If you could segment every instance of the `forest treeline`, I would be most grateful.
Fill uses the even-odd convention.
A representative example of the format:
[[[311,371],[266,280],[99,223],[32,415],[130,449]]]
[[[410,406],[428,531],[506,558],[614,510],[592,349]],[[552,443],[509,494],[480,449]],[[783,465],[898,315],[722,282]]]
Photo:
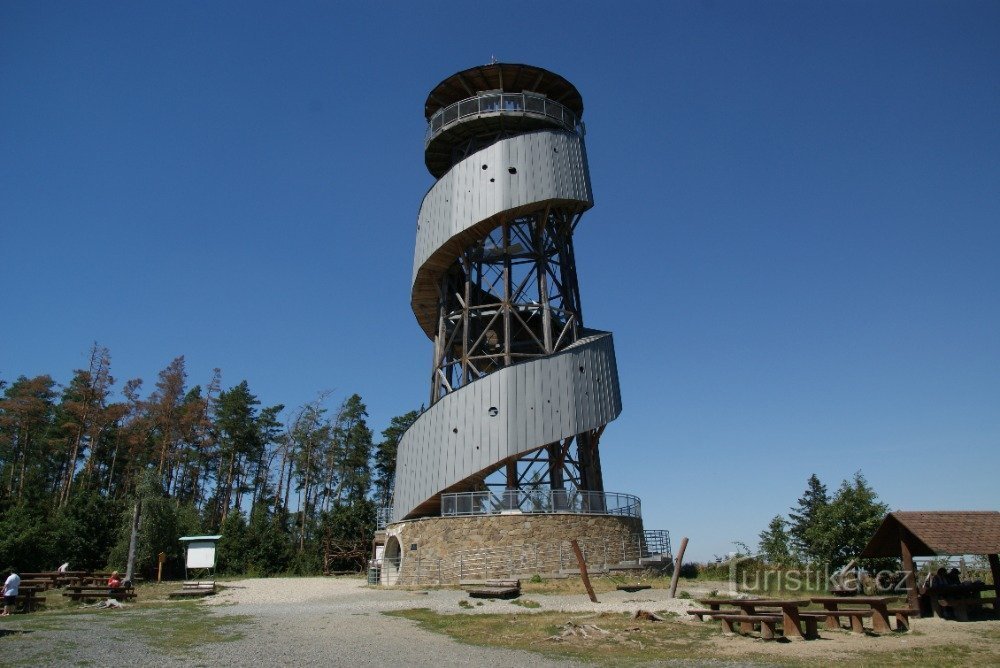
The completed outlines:
[[[0,380],[0,565],[27,571],[50,569],[68,560],[73,568],[124,568],[136,499],[143,499],[136,571],[153,574],[160,551],[167,554],[167,573],[183,576],[182,548],[177,538],[184,535],[222,534],[217,561],[222,572],[264,575],[285,572],[306,574],[362,567],[375,524],[376,510],[391,499],[397,443],[418,414],[415,410],[393,418],[376,443],[363,399],[354,393],[330,409],[330,395],[322,394],[309,404],[287,411],[283,405],[263,406],[245,381],[225,389],[218,368],[204,385],[189,386],[183,355],[173,360],[145,393],[142,379],[127,380],[117,392],[107,348],[94,344],[87,369],[77,369],[64,387],[48,375]]]

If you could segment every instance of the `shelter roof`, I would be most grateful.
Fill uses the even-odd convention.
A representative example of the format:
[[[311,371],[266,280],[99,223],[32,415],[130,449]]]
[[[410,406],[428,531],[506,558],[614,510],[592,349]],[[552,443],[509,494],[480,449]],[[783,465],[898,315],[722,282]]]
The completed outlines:
[[[901,552],[900,541],[905,538],[913,556],[933,556],[975,554],[1000,554],[1000,511],[897,511],[887,515],[874,535],[860,555],[862,558],[885,557],[899,557]]]
[[[569,81],[557,74],[536,66],[508,63],[494,63],[474,67],[452,75],[440,82],[429,94],[425,104],[425,117],[428,121],[439,110],[461,100],[475,96],[479,91],[498,90],[513,93],[528,91],[537,92],[568,107],[580,118],[583,113],[582,97],[577,89]]]
[[[221,539],[222,535],[203,535],[201,536],[188,536],[180,537],[179,541],[183,542],[196,541],[217,541]]]

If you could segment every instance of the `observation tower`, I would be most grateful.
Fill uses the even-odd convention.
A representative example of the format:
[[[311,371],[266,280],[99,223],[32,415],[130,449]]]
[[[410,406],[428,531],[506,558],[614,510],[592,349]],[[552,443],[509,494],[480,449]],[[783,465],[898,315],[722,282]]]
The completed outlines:
[[[584,141],[583,98],[569,81],[550,71],[530,65],[494,63],[454,73],[434,87],[425,101],[425,165],[436,181],[425,196],[418,214],[411,291],[412,312],[432,345],[427,408],[400,440],[393,499],[387,534],[382,582],[410,581],[416,564],[435,564],[442,582],[457,552],[464,566],[473,551],[510,550],[515,544],[540,546],[566,539],[631,541],[648,555],[649,545],[643,534],[639,499],[629,494],[605,492],[601,469],[600,440],[606,425],[621,413],[621,401],[612,334],[585,325],[573,243],[574,233],[593,200]]]

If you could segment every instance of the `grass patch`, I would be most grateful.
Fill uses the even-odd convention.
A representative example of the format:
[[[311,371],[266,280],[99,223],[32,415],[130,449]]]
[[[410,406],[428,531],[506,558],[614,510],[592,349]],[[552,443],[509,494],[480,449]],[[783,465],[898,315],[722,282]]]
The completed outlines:
[[[541,608],[541,604],[539,602],[529,599],[518,598],[514,600],[510,601],[512,605],[516,605],[525,608],[530,609],[534,609]]]
[[[968,638],[939,644],[902,649],[891,636],[883,639],[886,645],[873,652],[839,644],[838,639],[851,640],[848,635],[835,632],[821,633],[828,641],[811,641],[796,648],[809,648],[809,653],[782,652],[783,643],[766,643],[749,638],[721,639],[719,625],[715,623],[691,623],[672,614],[663,622],[634,621],[630,615],[618,613],[587,614],[559,612],[539,612],[528,614],[451,615],[434,613],[426,608],[385,613],[413,620],[426,630],[444,634],[462,643],[530,651],[555,658],[566,658],[607,666],[636,666],[675,661],[752,665],[813,666],[828,664],[834,651],[838,664],[876,667],[926,665],[943,666],[1000,665],[1000,629],[990,628],[971,629]],[[595,626],[608,633],[592,632],[588,637],[561,636],[569,621],[584,627]]]
[[[237,627],[249,620],[249,616],[212,614],[192,601],[160,606],[134,614],[119,617],[110,624],[113,628],[141,635],[147,644],[168,654],[185,654],[195,649],[208,644],[233,641],[242,638],[242,633]]]
[[[384,613],[413,620],[427,630],[445,634],[463,643],[535,651],[552,657],[571,658],[611,666],[647,664],[652,662],[704,656],[703,649],[718,632],[717,628],[707,625],[683,624],[678,622],[636,623],[626,614],[614,613],[586,616],[585,623],[595,625],[607,631],[607,635],[556,641],[547,639],[559,634],[566,622],[572,619],[582,624],[583,616],[560,612],[542,612],[523,615],[441,615],[425,609]]]
[[[85,665],[77,652],[82,637],[86,644],[92,644],[95,638],[104,643],[134,641],[149,648],[151,657],[157,654],[186,658],[198,656],[199,651],[214,643],[235,641],[243,637],[240,627],[251,617],[219,614],[192,601],[175,602],[166,600],[167,593],[179,587],[174,585],[145,586],[137,591],[138,601],[126,602],[123,610],[100,610],[63,597],[58,589],[46,592],[46,604],[51,600],[53,604],[29,614],[5,618],[0,640],[25,665]],[[0,659],[0,666],[7,665]]]

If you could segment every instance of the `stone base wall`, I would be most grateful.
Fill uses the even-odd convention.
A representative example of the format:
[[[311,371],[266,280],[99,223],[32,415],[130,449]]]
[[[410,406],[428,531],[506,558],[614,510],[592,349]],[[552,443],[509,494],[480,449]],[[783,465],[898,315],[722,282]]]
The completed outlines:
[[[569,542],[575,538],[581,547],[589,570],[599,572],[619,564],[637,560],[641,556],[643,527],[641,518],[574,514],[506,514],[502,515],[424,518],[392,524],[387,527],[385,558],[382,570],[382,583],[424,585],[457,583],[463,580],[480,580],[556,573],[579,567]]]

